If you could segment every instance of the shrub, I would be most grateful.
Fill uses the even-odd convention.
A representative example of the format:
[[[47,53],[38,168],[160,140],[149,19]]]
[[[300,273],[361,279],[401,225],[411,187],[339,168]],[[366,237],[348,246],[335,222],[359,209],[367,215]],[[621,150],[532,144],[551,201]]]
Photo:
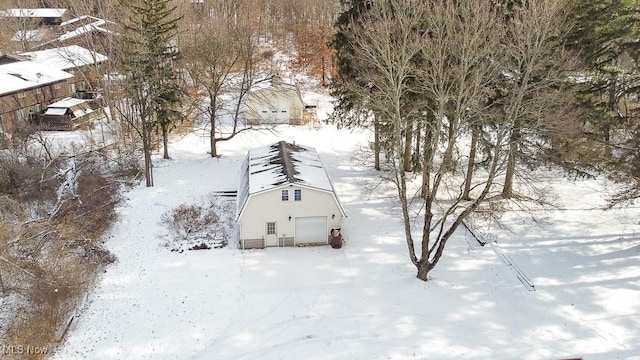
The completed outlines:
[[[165,244],[170,250],[181,252],[185,250],[198,250],[224,247],[228,244],[230,235],[233,227],[232,208],[232,203],[217,196],[212,196],[202,204],[182,204],[175,208],[163,214],[160,221],[168,228],[168,238]]]

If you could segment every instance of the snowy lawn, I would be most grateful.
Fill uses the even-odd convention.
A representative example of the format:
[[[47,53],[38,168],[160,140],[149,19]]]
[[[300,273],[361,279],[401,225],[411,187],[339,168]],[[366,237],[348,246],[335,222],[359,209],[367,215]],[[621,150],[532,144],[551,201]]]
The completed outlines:
[[[608,212],[589,209],[603,204],[604,184],[598,181],[568,182],[559,178],[548,179],[565,209],[537,213],[540,225],[516,211],[503,215],[504,228],[484,227],[482,233],[492,234],[498,245],[535,284],[536,291],[528,291],[490,246],[480,247],[463,229],[452,239],[430,282],[420,282],[409,260],[393,189],[380,182],[371,167],[358,160],[371,134],[361,130],[353,132],[326,126],[319,130],[282,126],[277,133],[245,133],[220,146],[221,159],[209,158],[206,139],[190,135],[172,144],[170,152],[174,160],[155,159],[155,188],[140,186],[128,193],[107,243],[119,261],[108,268],[76,319],[65,344],[56,352],[54,359],[546,359],[556,359],[581,356],[585,359],[640,359],[640,210],[632,207]],[[214,191],[236,190],[239,166],[248,148],[281,140],[292,141],[317,148],[349,217],[342,229],[347,242],[343,248],[317,247],[240,251],[234,247],[177,253],[163,247],[165,230],[160,223],[161,214],[181,204],[195,202]]]

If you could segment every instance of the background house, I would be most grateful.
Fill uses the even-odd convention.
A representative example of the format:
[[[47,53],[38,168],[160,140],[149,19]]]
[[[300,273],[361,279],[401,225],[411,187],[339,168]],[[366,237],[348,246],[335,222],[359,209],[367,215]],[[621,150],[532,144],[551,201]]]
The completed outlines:
[[[303,112],[305,107],[299,90],[293,82],[284,80],[280,77],[274,76],[271,80],[260,83],[254,86],[248,94],[243,107],[243,112],[247,123],[252,125],[265,124],[303,124]]]
[[[103,49],[111,48],[107,45],[108,37],[118,33],[117,24],[112,21],[87,15],[83,15],[63,22],[60,25],[56,30],[57,34],[54,38],[40,43],[35,46],[37,48],[59,47],[63,46],[78,45],[84,47]]]
[[[74,76],[72,74],[48,65],[28,60],[22,57],[6,55],[0,57],[0,135],[5,136],[18,132],[32,124],[36,124],[43,109],[49,104],[59,100],[69,95],[66,80]]]
[[[107,61],[107,56],[77,45],[71,45],[62,47],[30,52],[21,53],[20,55],[39,63],[43,63],[70,73],[75,76],[68,79],[67,83],[70,91],[70,95],[82,97],[80,93],[97,91],[99,74],[98,67],[103,63]]]
[[[238,192],[237,211],[237,220],[240,232],[240,247],[244,249],[278,246],[321,245],[327,244],[331,229],[340,228],[342,220],[346,216],[317,152],[312,148],[280,141],[274,144],[252,149],[248,153],[242,165]]]
[[[69,12],[65,9],[55,9],[45,8],[43,9],[11,9],[4,11],[0,11],[0,19],[7,34],[2,34],[6,40],[11,40],[2,51],[6,52],[27,51],[33,49],[42,49],[74,45],[95,49],[110,49],[107,45],[108,37],[118,33],[118,24],[112,21],[88,15],[84,15],[72,18],[68,17]]]

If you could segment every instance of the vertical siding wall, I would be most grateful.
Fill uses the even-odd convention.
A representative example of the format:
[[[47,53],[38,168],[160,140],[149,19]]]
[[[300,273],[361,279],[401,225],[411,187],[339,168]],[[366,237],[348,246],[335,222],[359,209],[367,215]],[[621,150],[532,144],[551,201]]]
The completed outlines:
[[[21,129],[29,125],[28,114],[33,113],[35,105],[40,105],[40,111],[43,113],[47,105],[70,95],[70,90],[65,80],[55,83],[47,84],[36,89],[29,89],[13,93],[0,95],[0,118],[2,122],[4,132],[10,134],[17,132]],[[18,117],[17,111],[22,109],[27,117],[21,121]]]

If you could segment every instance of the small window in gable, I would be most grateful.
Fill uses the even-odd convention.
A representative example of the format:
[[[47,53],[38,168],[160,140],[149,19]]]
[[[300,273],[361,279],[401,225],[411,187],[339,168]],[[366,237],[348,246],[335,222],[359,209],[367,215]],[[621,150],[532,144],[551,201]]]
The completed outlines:
[[[288,190],[282,190],[281,195],[282,201],[288,201],[289,199],[289,197]]]
[[[301,189],[295,189],[294,192],[294,200],[297,201],[301,201]]]

